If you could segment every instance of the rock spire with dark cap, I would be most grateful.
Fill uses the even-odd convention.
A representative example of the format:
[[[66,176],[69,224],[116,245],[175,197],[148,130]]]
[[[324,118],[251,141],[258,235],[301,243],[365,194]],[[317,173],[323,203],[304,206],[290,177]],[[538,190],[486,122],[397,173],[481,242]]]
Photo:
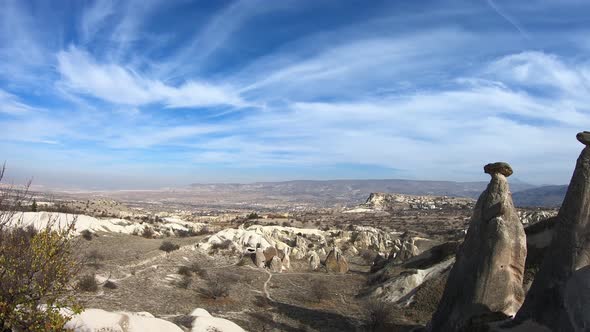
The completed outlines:
[[[524,230],[513,204],[506,177],[512,175],[512,168],[506,163],[493,163],[485,166],[484,171],[491,175],[491,181],[476,203],[465,240],[457,255],[457,259],[450,273],[441,301],[429,324],[428,331],[469,331],[477,321],[492,317],[505,317],[514,315],[524,300],[524,292],[522,285],[526,252],[526,239]]]
[[[574,331],[574,323],[570,321],[566,296],[566,286],[574,272],[590,264],[590,132],[585,131],[577,134],[576,139],[585,145],[579,157],[565,197],[556,219],[556,230],[551,244],[528,293],[525,302],[517,315],[517,321],[532,319],[548,327],[554,331]]]

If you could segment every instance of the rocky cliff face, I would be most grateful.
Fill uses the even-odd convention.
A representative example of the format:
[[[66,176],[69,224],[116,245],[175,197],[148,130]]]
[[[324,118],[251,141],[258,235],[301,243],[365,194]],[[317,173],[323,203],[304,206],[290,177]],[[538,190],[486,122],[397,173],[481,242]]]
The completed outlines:
[[[416,209],[423,210],[433,210],[445,208],[469,208],[473,206],[474,200],[467,198],[459,198],[443,196],[419,196],[390,193],[371,193],[365,203],[359,207],[381,211]]]

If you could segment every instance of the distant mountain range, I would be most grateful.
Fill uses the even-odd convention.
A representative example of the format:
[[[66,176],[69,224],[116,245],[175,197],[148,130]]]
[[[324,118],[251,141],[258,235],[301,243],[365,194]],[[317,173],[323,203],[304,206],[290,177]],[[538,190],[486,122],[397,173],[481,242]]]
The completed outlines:
[[[567,190],[568,185],[553,185],[549,186],[545,186],[537,187],[520,191],[513,191],[513,200],[516,206],[525,207],[557,207],[561,206]]]
[[[323,205],[338,204],[357,204],[365,201],[370,194],[376,192],[395,193],[411,195],[430,195],[477,198],[486,187],[488,182],[423,181],[417,180],[386,179],[379,179],[375,180],[328,180],[322,181],[302,180],[279,182],[262,182],[247,184],[191,184],[191,191],[223,192],[229,194],[233,192],[243,194],[248,193],[275,198],[280,198],[290,201],[315,201]],[[511,189],[513,193],[533,189],[535,186],[516,180],[511,182]]]

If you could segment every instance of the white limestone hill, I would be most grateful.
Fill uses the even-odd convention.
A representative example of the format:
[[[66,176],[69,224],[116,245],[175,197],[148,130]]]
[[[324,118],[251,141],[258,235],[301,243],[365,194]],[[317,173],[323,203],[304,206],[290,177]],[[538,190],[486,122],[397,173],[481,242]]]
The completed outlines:
[[[181,332],[184,330],[169,321],[153,317],[150,313],[144,312],[133,313],[127,312],[111,312],[99,309],[86,309],[81,313],[73,316],[68,323],[66,323],[65,328],[74,332],[88,332],[101,331],[124,332]],[[206,310],[199,308],[193,311],[190,316],[194,317],[190,331],[193,332],[209,332],[213,331],[224,332],[246,332],[236,324],[226,319],[211,316]]]
[[[62,213],[46,212],[23,212],[15,214],[7,225],[12,226],[31,226],[37,229],[43,229],[49,226],[55,230],[62,229],[74,223],[74,234],[80,234],[84,231],[87,230],[93,233],[100,232],[108,232],[128,234],[140,234],[146,227],[152,229],[155,236],[160,236],[167,232],[198,230],[206,226],[206,224],[200,223],[189,223],[177,218],[172,217],[164,219],[164,222],[151,224],[145,223],[139,223],[123,219],[113,218],[97,218],[85,215],[78,215]]]

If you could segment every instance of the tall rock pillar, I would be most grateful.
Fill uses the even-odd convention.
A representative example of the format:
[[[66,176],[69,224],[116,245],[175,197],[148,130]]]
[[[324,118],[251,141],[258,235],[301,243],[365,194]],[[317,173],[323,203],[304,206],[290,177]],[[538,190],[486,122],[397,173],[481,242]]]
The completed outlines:
[[[574,272],[590,264],[590,132],[582,132],[577,134],[577,138],[585,147],[580,154],[563,203],[556,218],[556,231],[542,263],[527,295],[525,302],[517,315],[517,321],[531,319],[548,327],[554,331],[575,331],[569,317],[566,300],[566,285]]]
[[[457,259],[450,273],[441,301],[428,326],[429,331],[469,331],[478,321],[493,317],[514,316],[524,300],[524,291],[522,285],[526,253],[526,238],[524,230],[514,207],[507,179],[512,173],[511,167],[506,163],[500,162],[486,165],[483,170],[491,176],[491,180],[486,189],[480,196],[476,204],[465,239],[457,255]]]

